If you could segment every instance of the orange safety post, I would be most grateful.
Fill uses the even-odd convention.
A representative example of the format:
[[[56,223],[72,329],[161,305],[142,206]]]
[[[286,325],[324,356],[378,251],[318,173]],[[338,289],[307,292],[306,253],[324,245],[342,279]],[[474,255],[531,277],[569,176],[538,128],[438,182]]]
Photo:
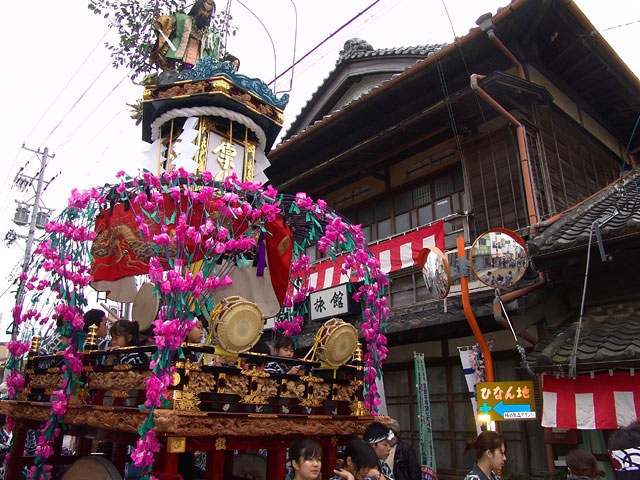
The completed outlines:
[[[490,350],[484,338],[473,313],[471,307],[470,297],[468,287],[468,277],[461,272],[460,275],[460,280],[462,300],[465,315],[469,325],[470,326],[479,345],[484,358],[485,364],[486,382],[494,382],[494,372],[493,363]],[[458,235],[457,240],[458,259],[466,259],[465,247],[464,242],[464,237]]]

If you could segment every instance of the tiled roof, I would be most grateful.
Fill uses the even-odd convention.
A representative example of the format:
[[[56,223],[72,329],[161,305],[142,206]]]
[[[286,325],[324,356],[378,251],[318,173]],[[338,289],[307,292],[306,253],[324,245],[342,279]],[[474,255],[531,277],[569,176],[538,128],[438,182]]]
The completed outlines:
[[[577,365],[586,363],[591,364],[599,362],[617,362],[627,360],[640,360],[640,302],[593,307],[583,317],[582,329],[578,339],[577,358]],[[528,357],[528,362],[535,367],[552,366],[568,366],[573,349],[578,322],[573,322],[560,329],[557,333],[538,343],[534,349]]]
[[[309,107],[315,103],[317,99],[334,76],[341,70],[343,66],[349,63],[366,59],[389,57],[409,57],[428,58],[439,51],[447,45],[445,44],[439,44],[409,47],[403,47],[379,49],[374,49],[367,43],[358,39],[352,39],[345,42],[344,48],[340,51],[336,66],[323,80],[299,113],[291,123],[289,129],[283,137],[281,144],[286,143],[302,133],[308,128],[329,118],[331,114],[326,115],[321,119],[310,125],[303,126],[301,130],[290,137],[292,128],[294,129]],[[396,77],[398,73],[390,76],[387,81]],[[382,82],[380,86],[387,82]]]
[[[596,241],[596,231],[590,232],[595,222],[599,222],[601,238],[605,240],[633,233],[640,233],[640,166],[632,171],[621,181],[607,187],[591,197],[585,202],[574,207],[563,214],[561,218],[550,225],[540,233],[531,235],[530,239],[527,243],[530,255],[534,258],[538,255],[560,251],[573,247],[587,244],[591,232],[592,238],[592,243]]]
[[[441,49],[447,44],[442,44],[407,47],[398,47],[381,49],[355,48],[349,48],[345,43],[345,48],[340,52],[339,57],[336,63],[336,67],[342,64],[354,59],[374,57],[393,56],[415,56],[428,57]]]

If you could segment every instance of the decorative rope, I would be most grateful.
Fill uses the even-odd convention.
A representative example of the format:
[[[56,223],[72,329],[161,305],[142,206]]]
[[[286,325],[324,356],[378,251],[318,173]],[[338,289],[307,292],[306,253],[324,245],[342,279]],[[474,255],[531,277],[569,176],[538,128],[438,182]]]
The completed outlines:
[[[160,129],[163,124],[172,119],[182,117],[190,117],[211,115],[229,119],[238,123],[248,128],[257,136],[260,149],[265,150],[266,146],[266,135],[263,129],[259,126],[251,119],[239,113],[220,107],[210,107],[198,107],[175,109],[166,112],[153,121],[151,125],[152,141],[158,140],[160,133]]]

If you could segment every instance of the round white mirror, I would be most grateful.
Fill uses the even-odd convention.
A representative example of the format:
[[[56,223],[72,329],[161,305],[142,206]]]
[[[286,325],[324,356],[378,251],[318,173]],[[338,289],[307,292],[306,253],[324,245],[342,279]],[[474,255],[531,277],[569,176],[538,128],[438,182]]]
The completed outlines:
[[[483,283],[494,288],[505,289],[511,288],[524,276],[528,262],[528,257],[524,240],[516,233],[510,230],[499,228],[495,228],[484,233],[476,239],[472,246],[470,254],[470,263],[475,276]]]

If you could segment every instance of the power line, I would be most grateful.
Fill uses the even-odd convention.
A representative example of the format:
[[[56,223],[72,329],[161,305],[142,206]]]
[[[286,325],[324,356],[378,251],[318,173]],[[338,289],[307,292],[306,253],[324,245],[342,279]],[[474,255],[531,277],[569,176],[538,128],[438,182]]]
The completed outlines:
[[[340,27],[324,39],[299,59],[269,82],[268,85],[272,85],[280,78],[290,71],[297,65],[313,53],[319,48],[352,23],[357,19],[368,11],[382,0],[375,0],[368,6],[363,10],[354,16]]]
[[[120,80],[98,103],[78,124],[71,132],[57,147],[58,151],[69,143],[69,142],[82,127],[86,125],[87,120],[93,116],[101,105],[103,105],[106,101],[118,88],[122,84],[124,80],[128,79],[132,71],[131,69],[128,73],[123,76]],[[101,76],[104,71],[104,69],[83,93],[81,97],[84,96],[95,83],[97,79]]]
[[[109,62],[103,68],[96,77],[82,93],[77,99],[74,103],[67,111],[53,129],[44,140],[43,142],[46,142],[60,126],[64,122],[66,118],[75,108],[88,92],[96,83],[97,80],[103,75],[107,68],[111,66],[111,62]]]
[[[72,81],[85,66],[96,50],[102,43],[111,28],[109,27],[84,60],[79,65],[75,72],[70,76],[68,81],[62,88],[58,94],[38,120],[26,136],[25,140],[29,138],[39,126],[48,113],[49,113],[54,105],[68,88]],[[11,172],[18,166],[20,155],[24,148],[19,147],[13,160],[7,171]],[[6,191],[8,183],[12,181],[11,175],[7,175],[2,182],[0,189],[2,191]],[[0,216],[4,216],[8,210],[10,204],[6,201],[0,209]],[[25,167],[28,165],[29,159],[24,166]]]
[[[98,103],[76,126],[56,148],[57,152],[61,150],[72,140],[80,129],[85,126],[87,121],[98,111],[99,107],[105,103],[107,99],[111,97],[125,79],[129,78],[130,72],[128,72]],[[88,93],[110,64],[109,62],[102,70],[79,97],[71,108],[67,112],[45,140],[51,137],[54,132],[64,121],[69,113],[77,106],[80,101]],[[58,173],[54,175],[45,188],[46,189],[52,181],[56,179],[81,153],[78,153],[62,167]],[[98,132],[89,142],[81,151],[98,137],[101,132]],[[113,122],[118,117],[113,115],[107,123],[107,125]]]
[[[109,32],[111,27],[109,27],[87,56],[79,65],[75,72],[70,76],[66,84],[62,88],[58,94],[50,104],[31,130],[27,135],[26,138],[29,138],[33,132],[37,129],[44,118],[51,110],[52,108],[62,95],[68,88],[72,81],[76,78],[78,74],[87,63],[93,55],[96,50],[102,43],[105,38]]]
[[[121,114],[117,114],[119,115],[112,116],[108,122],[104,124],[102,129],[95,134],[91,139],[87,141],[83,147],[79,150],[77,154],[68,161],[54,177],[55,179],[64,172],[84,151],[88,146],[94,145],[94,141],[101,135],[106,128],[117,120]],[[110,145],[106,145],[102,152],[104,153],[109,146]],[[96,159],[96,163],[99,159],[99,155]]]
[[[615,29],[632,25],[638,23],[640,23],[640,20],[636,20],[631,22],[630,22],[614,26],[603,29],[597,31],[595,31],[600,33],[603,32]]]

